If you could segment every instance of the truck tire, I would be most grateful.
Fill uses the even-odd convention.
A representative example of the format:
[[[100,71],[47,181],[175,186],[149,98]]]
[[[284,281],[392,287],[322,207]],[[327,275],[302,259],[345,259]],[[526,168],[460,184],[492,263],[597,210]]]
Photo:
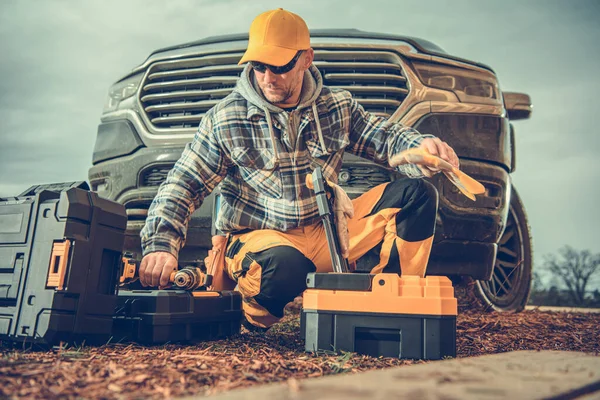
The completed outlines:
[[[533,272],[533,259],[531,233],[523,203],[514,187],[512,187],[510,205],[505,230],[498,243],[498,251],[493,271],[492,279],[488,281],[476,280],[472,286],[474,300],[480,303],[478,308],[488,311],[507,311],[518,312],[524,309],[528,301],[531,289]]]

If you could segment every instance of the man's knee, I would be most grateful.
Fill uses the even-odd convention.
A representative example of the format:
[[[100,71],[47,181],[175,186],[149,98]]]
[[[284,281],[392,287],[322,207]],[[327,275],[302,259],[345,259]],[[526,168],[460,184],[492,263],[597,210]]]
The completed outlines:
[[[381,197],[373,208],[371,215],[387,208],[395,208],[404,209],[412,207],[424,207],[437,210],[438,200],[438,192],[435,186],[429,182],[423,179],[412,179],[407,178],[394,181],[387,185]]]
[[[425,202],[429,203],[431,207],[435,208],[437,211],[438,204],[439,194],[436,187],[430,182],[426,180],[422,179],[412,179],[419,183],[415,184],[413,189],[415,198],[423,198]]]
[[[309,272],[315,272],[316,269],[313,263],[298,250],[289,246],[277,246],[253,255],[254,259],[261,267],[261,276],[260,291],[254,298],[257,303],[266,309],[273,315],[277,317],[282,317],[285,305],[291,301],[306,289],[306,277]]]

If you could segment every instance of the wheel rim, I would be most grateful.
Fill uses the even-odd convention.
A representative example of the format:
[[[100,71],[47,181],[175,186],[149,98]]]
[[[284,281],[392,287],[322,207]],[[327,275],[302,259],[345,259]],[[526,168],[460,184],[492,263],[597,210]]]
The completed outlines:
[[[524,257],[523,230],[519,224],[514,208],[511,206],[504,232],[498,244],[498,251],[493,270],[492,279],[488,281],[479,281],[477,282],[483,294],[492,305],[499,308],[510,307],[519,294],[519,290],[523,281],[522,277],[524,269],[523,261]]]

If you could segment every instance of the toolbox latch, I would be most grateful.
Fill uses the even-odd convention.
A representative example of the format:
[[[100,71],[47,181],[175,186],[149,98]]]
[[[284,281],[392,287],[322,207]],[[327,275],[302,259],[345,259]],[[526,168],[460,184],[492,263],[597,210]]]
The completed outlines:
[[[71,241],[67,239],[60,242],[54,242],[51,255],[46,286],[48,288],[55,288],[58,290],[63,290],[64,288],[66,272]]]
[[[138,262],[134,259],[132,254],[128,253],[125,253],[122,258],[122,272],[119,278],[119,283],[122,284],[126,282],[132,282],[136,280],[138,271]]]

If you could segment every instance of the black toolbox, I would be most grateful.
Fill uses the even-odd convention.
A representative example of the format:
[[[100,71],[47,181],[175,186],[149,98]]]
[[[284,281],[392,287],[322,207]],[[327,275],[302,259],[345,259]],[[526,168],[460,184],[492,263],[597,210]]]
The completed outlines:
[[[113,342],[135,342],[148,345],[170,343],[190,343],[227,337],[239,333],[243,315],[241,305],[241,293],[233,291],[226,291],[216,292],[199,290],[195,291],[177,290],[120,290],[117,297],[118,304],[114,315]]]
[[[121,264],[121,256],[127,219],[124,206],[102,198],[90,190],[85,182],[34,186],[18,196],[0,199],[0,340],[11,342],[29,342],[44,345],[54,345],[64,342],[102,344],[109,340],[112,333],[112,323],[116,302],[115,290]]]

